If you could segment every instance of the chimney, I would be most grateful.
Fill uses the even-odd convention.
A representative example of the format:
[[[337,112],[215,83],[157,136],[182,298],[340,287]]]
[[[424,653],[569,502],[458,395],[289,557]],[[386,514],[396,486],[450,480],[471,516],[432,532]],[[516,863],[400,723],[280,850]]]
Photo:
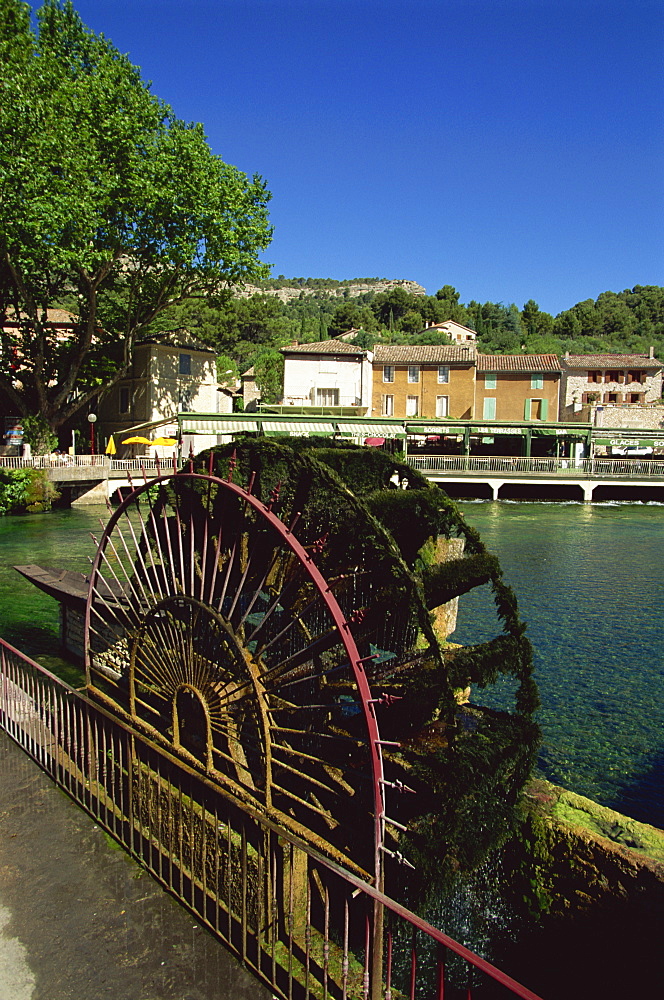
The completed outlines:
[[[650,346],[649,351],[649,357],[650,359],[654,359],[654,347],[652,346]]]
[[[569,361],[570,353],[568,349],[567,351],[565,351],[564,357],[565,361]]]

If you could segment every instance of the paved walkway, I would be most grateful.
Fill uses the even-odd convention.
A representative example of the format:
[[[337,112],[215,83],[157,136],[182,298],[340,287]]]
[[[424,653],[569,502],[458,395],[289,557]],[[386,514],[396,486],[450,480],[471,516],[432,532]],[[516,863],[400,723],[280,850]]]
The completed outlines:
[[[0,733],[0,1000],[268,1000],[269,995],[194,918],[125,855],[84,812],[71,802],[4,733]]]

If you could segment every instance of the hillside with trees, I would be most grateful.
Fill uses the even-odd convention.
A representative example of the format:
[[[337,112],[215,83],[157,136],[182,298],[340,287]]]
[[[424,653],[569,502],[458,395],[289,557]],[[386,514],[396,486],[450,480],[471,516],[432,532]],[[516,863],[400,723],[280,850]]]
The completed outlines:
[[[641,285],[618,293],[606,291],[595,300],[582,301],[554,316],[542,310],[532,298],[523,305],[473,301],[463,305],[455,288],[446,284],[432,296],[407,290],[409,282],[394,282],[387,290],[353,293],[352,288],[375,279],[342,283],[324,279],[285,279],[281,277],[249,297],[235,298],[217,306],[190,300],[166,312],[159,318],[158,329],[186,327],[218,350],[221,373],[230,372],[229,379],[254,366],[267,399],[279,395],[280,348],[292,342],[307,343],[338,336],[352,328],[360,331],[354,342],[370,350],[375,343],[422,344],[445,344],[448,338],[430,325],[452,319],[476,331],[478,351],[490,354],[538,353],[571,354],[610,353],[647,353],[652,345],[656,356],[664,359],[664,287]],[[273,289],[299,287],[300,294],[285,301],[270,293]]]

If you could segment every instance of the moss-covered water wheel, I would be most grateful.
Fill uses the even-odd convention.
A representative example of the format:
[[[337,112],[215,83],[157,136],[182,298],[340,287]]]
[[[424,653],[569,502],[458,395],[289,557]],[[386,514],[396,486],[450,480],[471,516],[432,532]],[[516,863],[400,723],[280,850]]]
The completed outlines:
[[[211,460],[218,475],[232,475],[265,499],[278,495],[274,510],[315,553],[316,561],[350,623],[372,687],[381,737],[400,746],[383,746],[389,821],[385,827],[385,848],[416,863],[406,880],[410,901],[455,872],[475,866],[508,830],[515,800],[534,763],[539,732],[531,717],[539,702],[532,674],[532,652],[512,589],[504,583],[497,558],[487,552],[477,532],[466,523],[455,504],[415,470],[385,452],[314,439],[246,439],[216,450]],[[474,587],[489,586],[496,606],[497,634],[492,640],[463,648],[450,643],[437,627],[441,607]],[[507,674],[518,680],[512,713],[500,713],[462,704],[460,696],[470,685],[474,693]],[[325,685],[347,709],[334,723],[338,730],[353,734],[356,694],[348,678],[330,673]],[[388,863],[388,888],[396,892],[404,870]],[[195,459],[195,468],[209,468],[209,452]],[[440,560],[447,549],[460,555]],[[414,789],[415,794],[398,792],[403,785]]]

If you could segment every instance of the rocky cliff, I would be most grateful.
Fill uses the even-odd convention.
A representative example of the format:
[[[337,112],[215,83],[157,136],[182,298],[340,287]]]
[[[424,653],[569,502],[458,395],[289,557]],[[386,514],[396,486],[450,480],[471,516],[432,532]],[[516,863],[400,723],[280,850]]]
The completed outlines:
[[[321,287],[301,285],[285,285],[278,287],[261,287],[249,284],[235,290],[235,297],[246,298],[256,295],[267,295],[279,298],[283,302],[288,302],[294,299],[313,296],[331,298],[357,297],[369,292],[378,293],[388,291],[398,287],[410,294],[425,295],[427,289],[413,281],[402,279],[377,279],[370,281],[355,281],[341,282],[337,285]]]

